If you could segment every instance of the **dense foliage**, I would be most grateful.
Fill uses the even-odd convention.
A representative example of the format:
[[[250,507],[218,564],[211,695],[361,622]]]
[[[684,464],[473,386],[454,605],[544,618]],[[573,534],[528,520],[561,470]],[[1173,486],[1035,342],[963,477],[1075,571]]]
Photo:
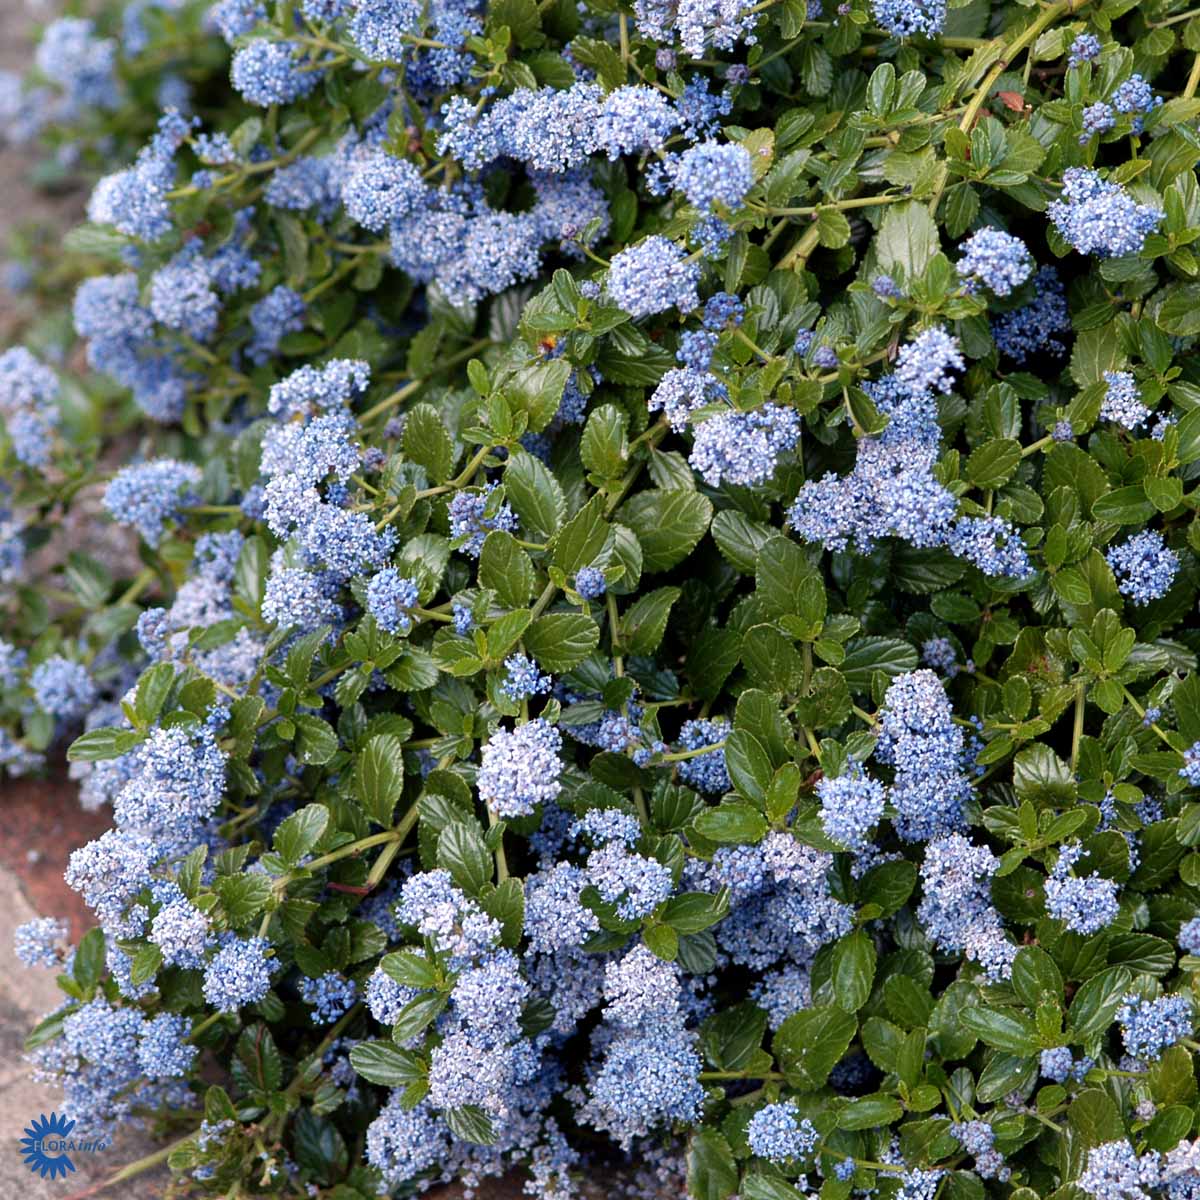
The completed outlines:
[[[599,1170],[626,1194],[750,1200],[1036,1196],[1187,1200],[1200,1192],[1194,992],[1200,957],[1200,701],[1196,476],[1200,459],[1199,18],[1170,0],[946,5],[939,0],[685,0],[492,0],[222,1],[209,11],[135,2],[92,23],[68,17],[45,31],[33,77],[1,93],[16,133],[52,84],[64,98],[46,129],[60,166],[108,164],[66,249],[87,270],[72,307],[88,370],[47,366],[49,341],[1,354],[0,762],[15,776],[66,750],[87,806],[111,805],[115,828],[73,854],[67,876],[98,920],[73,948],[52,919],[21,929],[21,958],[62,971],[63,1004],[30,1037],[36,1070],[63,1083],[65,1112],[93,1132],[157,1113],[182,1195],[364,1197],[523,1169],[533,1196],[570,1198]],[[70,545],[100,479],[106,515],[138,539],[141,569]]]

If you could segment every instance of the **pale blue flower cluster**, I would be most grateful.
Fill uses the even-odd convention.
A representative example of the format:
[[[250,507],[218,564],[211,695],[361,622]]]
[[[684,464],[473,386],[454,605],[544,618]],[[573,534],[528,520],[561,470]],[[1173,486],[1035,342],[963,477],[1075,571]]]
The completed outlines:
[[[1167,595],[1180,566],[1179,556],[1165,545],[1162,535],[1156,531],[1146,530],[1134,535],[1124,542],[1109,549],[1105,556],[1117,580],[1118,590],[1134,604],[1143,605]]]
[[[553,681],[550,676],[541,674],[537,662],[524,654],[516,653],[504,661],[506,675],[500,689],[513,701],[519,703],[535,696],[548,693],[552,686]]]
[[[962,768],[965,741],[962,728],[954,722],[952,709],[942,683],[933,672],[924,669],[897,677],[888,687],[881,716],[882,734],[875,750],[877,759],[893,767],[895,775],[889,798],[896,811],[895,828],[905,841],[922,841],[962,829],[964,822],[963,805],[972,791]]]
[[[750,152],[737,143],[723,143],[711,140],[697,144],[683,152],[669,167],[675,186],[697,210],[705,214],[718,205],[731,210],[738,210],[754,182]]]
[[[660,235],[652,235],[617,254],[611,261],[607,281],[608,293],[614,303],[636,319],[673,309],[688,313],[699,305],[697,286],[701,275],[697,263],[687,261],[684,251],[673,242]]]
[[[883,815],[885,804],[885,793],[883,785],[866,774],[859,764],[852,762],[846,773],[834,778],[824,777],[816,784],[816,794],[821,803],[820,818],[826,834],[831,840],[851,851],[861,851],[869,845],[871,831]]]
[[[1089,1150],[1085,1169],[1076,1182],[1078,1187],[1095,1200],[1151,1200],[1149,1189],[1158,1187],[1161,1182],[1161,1164],[1159,1154],[1152,1150],[1140,1157],[1127,1140],[1106,1142]]]
[[[1132,995],[1126,996],[1115,1017],[1121,1026],[1125,1047],[1128,1053],[1141,1060],[1158,1060],[1164,1050],[1192,1034],[1195,1024],[1191,1002],[1183,995],[1167,995],[1151,1000]]]
[[[1063,198],[1048,205],[1047,214],[1060,235],[1081,254],[1094,254],[1100,257],[1117,257],[1140,253],[1147,236],[1156,230],[1165,216],[1162,211],[1135,201],[1121,185],[1104,180],[1095,170],[1072,166],[1063,175]]]
[[[478,558],[487,535],[491,530],[515,531],[520,523],[511,507],[496,494],[497,484],[489,483],[479,492],[458,491],[448,506],[451,537],[464,540],[460,549],[471,558]]]
[[[1086,62],[1093,62],[1099,57],[1102,47],[1098,38],[1090,32],[1085,32],[1076,36],[1069,49],[1067,65],[1072,68],[1077,68]]]
[[[129,236],[148,242],[158,241],[172,229],[171,208],[167,193],[174,184],[176,172],[175,155],[190,132],[190,122],[174,111],[168,111],[161,119],[157,135],[140,151],[133,166],[104,177],[96,186],[88,202],[88,218],[94,223],[112,225]]]
[[[86,666],[60,655],[55,655],[34,666],[29,681],[36,705],[43,711],[66,722],[81,718],[96,700],[98,691]]]
[[[0,354],[0,415],[17,459],[29,467],[42,468],[49,464],[55,431],[62,418],[57,404],[59,382],[55,373],[24,347],[15,347]]]
[[[313,1007],[311,1018],[314,1024],[320,1025],[331,1024],[349,1010],[357,998],[358,990],[355,983],[337,971],[329,971],[316,978],[305,976],[300,980],[300,994],[305,1003]]]
[[[480,798],[500,816],[508,818],[529,815],[537,805],[554,800],[561,790],[560,778],[563,768],[559,753],[562,747],[561,734],[544,719],[538,718],[516,727],[513,731],[498,729],[484,746],[477,781]]]
[[[709,46],[722,50],[730,50],[741,40],[754,44],[753,30],[757,19],[754,7],[743,0],[635,0],[634,11],[638,30],[642,35],[659,43],[665,48],[678,41],[685,53],[693,58],[701,58]]]
[[[1135,378],[1129,371],[1104,371],[1104,381],[1107,386],[1100,408],[1100,417],[1114,422],[1131,431],[1140,427],[1151,414],[1142,402]]]
[[[959,276],[965,280],[983,284],[997,296],[1005,297],[1027,280],[1033,272],[1034,262],[1031,254],[1021,239],[994,228],[988,227],[978,231],[962,244],[963,255],[955,266]]]
[[[234,933],[230,932],[221,935],[218,949],[204,969],[203,991],[206,1002],[219,1012],[234,1013],[241,1008],[261,1001],[270,989],[273,961],[270,957],[270,943],[263,937],[241,937]]]
[[[59,968],[63,962],[62,948],[66,942],[69,930],[68,921],[53,917],[42,917],[33,919],[18,926],[14,932],[14,949],[17,959],[25,965],[30,967]]]
[[[300,295],[284,284],[279,284],[255,303],[250,310],[249,319],[254,336],[247,349],[247,355],[253,363],[260,365],[268,361],[278,350],[284,336],[301,331],[304,327],[309,307]]]
[[[781,455],[795,449],[800,437],[800,417],[794,409],[774,404],[768,404],[749,412],[727,410],[700,422],[694,429],[694,443],[688,462],[712,488],[724,485],[747,487],[765,482],[774,475]]]
[[[924,896],[917,909],[918,920],[937,947],[945,952],[960,952],[980,964],[991,979],[1009,979],[1018,947],[1005,938],[1002,918],[991,902],[991,878],[1000,866],[999,861],[986,846],[975,845],[961,834],[953,833],[932,840],[926,848],[921,874]]]
[[[1041,1051],[1039,1062],[1040,1075],[1054,1082],[1062,1084],[1071,1079],[1081,1083],[1094,1064],[1093,1059],[1086,1057],[1075,1063],[1070,1046],[1060,1046]]]
[[[679,740],[682,749],[692,751],[711,746],[716,747],[707,753],[681,761],[678,768],[681,779],[697,790],[710,795],[720,795],[729,790],[731,785],[725,762],[723,743],[730,731],[727,723],[721,720],[696,719],[685,722],[680,731]]]
[[[1094,872],[1089,877],[1077,877],[1070,872],[1085,853],[1078,839],[1064,843],[1060,848],[1057,862],[1045,884],[1045,900],[1047,912],[1053,917],[1064,922],[1069,929],[1080,934],[1090,935],[1111,924],[1118,914],[1117,885],[1113,880],[1105,878]]]
[[[633,1142],[659,1126],[696,1119],[705,1093],[700,1080],[701,1060],[694,1047],[695,1034],[685,1028],[678,968],[658,960],[643,946],[637,946],[605,969],[603,992],[606,1018],[605,1037],[596,1036],[597,1060],[588,1067],[588,1098],[580,1114],[597,1129],[608,1134],[626,1150]]]
[[[230,76],[233,86],[248,103],[264,108],[288,103],[309,94],[321,81],[321,71],[306,69],[300,44],[286,41],[274,41],[264,38],[256,38],[235,52],[231,66]]]
[[[988,1122],[976,1119],[952,1124],[949,1131],[959,1142],[965,1152],[975,1157],[975,1173],[985,1179],[995,1179],[1005,1183],[1011,1176],[1011,1170],[1004,1165],[1004,1157],[995,1147],[995,1130]]]
[[[597,600],[605,594],[607,586],[605,575],[599,568],[589,566],[582,568],[577,572],[574,583],[575,590],[586,600]]]
[[[193,489],[199,484],[201,473],[195,465],[172,459],[159,459],[148,463],[125,468],[116,475],[105,490],[104,503],[111,516],[120,523],[134,526],[145,542],[152,547],[158,547],[168,522],[176,520]]]
[[[882,28],[896,37],[905,38],[916,36],[935,37],[941,30],[946,21],[947,7],[945,0],[872,0],[872,14],[875,20]]]
[[[747,1127],[746,1134],[751,1151],[758,1156],[778,1164],[803,1158],[812,1153],[818,1141],[817,1131],[809,1120],[800,1118],[798,1109],[792,1102],[766,1104],[754,1114]]]
[[[396,569],[388,567],[374,576],[367,587],[366,599],[367,608],[381,629],[391,633],[407,634],[413,626],[412,610],[417,607],[419,601],[417,585],[414,580],[401,575]]]

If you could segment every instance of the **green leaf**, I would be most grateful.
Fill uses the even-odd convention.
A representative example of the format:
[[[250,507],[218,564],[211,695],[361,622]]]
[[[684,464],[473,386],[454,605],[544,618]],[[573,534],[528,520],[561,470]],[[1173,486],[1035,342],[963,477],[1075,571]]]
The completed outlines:
[[[773,1040],[774,1052],[789,1084],[800,1091],[813,1091],[823,1086],[832,1068],[844,1055],[857,1030],[856,1019],[840,1008],[830,1005],[822,1005],[793,1014],[782,1023]]]
[[[134,712],[143,726],[152,724],[160,713],[174,682],[175,670],[171,663],[165,662],[153,665],[144,672],[139,680],[134,701]]]
[[[388,976],[401,985],[421,989],[434,988],[438,981],[438,973],[436,967],[416,951],[405,950],[384,955],[380,962],[380,966]]]
[[[988,1045],[1013,1054],[1026,1056],[1035,1054],[1039,1048],[1037,1033],[1033,1023],[1022,1014],[1012,1010],[1002,1010],[975,1006],[962,1010],[961,1017],[966,1027]]]
[[[435,1020],[446,1008],[449,997],[439,992],[422,992],[403,1007],[398,1014],[392,1028],[392,1037],[395,1042],[402,1044],[415,1038]]]
[[[490,1145],[495,1142],[496,1136],[492,1120],[482,1108],[473,1105],[444,1111],[442,1115],[452,1135],[459,1140],[479,1145]]]
[[[940,248],[939,232],[924,203],[913,201],[890,206],[884,214],[876,241],[876,252],[880,268],[890,274],[900,273],[905,280],[912,280],[921,275]]]
[[[694,820],[693,825],[700,834],[711,841],[722,843],[758,843],[768,832],[767,822],[759,811],[750,805],[739,801],[730,801],[703,811]]]
[[[679,935],[671,926],[658,924],[650,924],[643,929],[643,940],[648,949],[658,958],[668,962],[674,961],[678,955],[679,947]]]
[[[1029,800],[1035,804],[1064,805],[1072,803],[1075,797],[1075,784],[1069,767],[1047,746],[1040,742],[1021,750],[1014,760],[1013,781],[1018,797],[1023,800]]]
[[[564,357],[540,361],[521,368],[504,384],[503,393],[513,409],[527,413],[529,429],[534,432],[542,432],[557,414],[567,381],[573,368],[572,364]]]
[[[891,638],[871,636],[853,639],[847,646],[845,658],[840,668],[841,674],[852,692],[864,693],[869,692],[874,672],[880,671],[890,677],[916,670],[919,664],[917,651],[906,642]]]
[[[97,985],[106,971],[106,944],[104,932],[98,928],[92,928],[83,935],[76,949],[72,966],[72,976],[84,989],[91,989]]]
[[[745,1001],[722,1011],[705,1021],[701,1028],[701,1045],[708,1061],[718,1070],[736,1071],[745,1067],[759,1050],[767,1025],[767,1013],[749,1001]]]
[[[567,576],[574,575],[579,569],[592,563],[604,548],[609,534],[609,524],[604,520],[605,497],[599,492],[573,517],[563,527],[555,540],[553,561]]]
[[[758,554],[765,544],[775,536],[771,527],[751,520],[736,510],[724,510],[717,513],[712,522],[712,534],[721,553],[730,564],[742,574],[756,574]]]
[[[1012,965],[1012,983],[1018,997],[1033,1010],[1047,997],[1058,1003],[1063,1002],[1064,984],[1062,974],[1050,955],[1039,947],[1026,945],[1018,951]]]
[[[901,1117],[904,1111],[903,1106],[892,1097],[881,1095],[873,1095],[854,1100],[841,1109],[838,1115],[838,1128],[845,1130],[860,1130],[886,1127]]]
[[[453,465],[453,444],[438,412],[432,405],[421,403],[408,410],[405,419],[402,444],[405,456],[423,467],[434,482],[440,484],[449,479]]]
[[[141,735],[134,731],[112,727],[103,727],[84,733],[74,740],[67,751],[67,760],[74,762],[84,762],[101,761],[116,758],[137,746],[142,739]]]
[[[857,1011],[865,1004],[871,993],[876,967],[876,950],[872,940],[865,931],[858,930],[841,938],[834,948],[832,962],[832,978],[834,993],[840,1007],[852,1012]]]
[[[806,622],[819,626],[825,615],[825,593],[820,578],[808,563],[801,549],[788,538],[774,537],[760,547],[757,555],[755,575],[756,589],[755,594],[772,616],[791,614],[804,617]]]
[[[728,1200],[738,1189],[739,1173],[729,1142],[714,1129],[701,1129],[694,1133],[689,1143],[687,1154],[687,1195],[694,1200]]]
[[[505,494],[520,519],[526,536],[548,540],[556,531],[564,518],[566,506],[561,487],[547,468],[535,457],[521,450],[513,450],[510,455],[504,474]]]
[[[382,1041],[358,1042],[351,1048],[349,1057],[352,1065],[358,1074],[372,1083],[387,1087],[403,1087],[427,1077],[425,1067],[416,1053]]]
[[[535,583],[534,570],[529,556],[509,532],[499,530],[488,533],[481,550],[479,564],[479,585],[494,590],[501,603],[512,608],[520,608],[528,603]]]
[[[1007,482],[1021,461],[1021,444],[1013,439],[994,439],[971,453],[965,465],[966,476],[980,488],[997,489]]]
[[[823,207],[818,210],[816,225],[819,241],[822,246],[835,249],[846,245],[850,240],[851,228],[848,220],[840,210],[830,207]]]
[[[1156,513],[1155,505],[1147,498],[1144,486],[1139,484],[1120,488],[1097,498],[1092,506],[1092,514],[1095,519],[1116,524],[1139,524],[1149,521]]]
[[[697,545],[708,528],[712,513],[711,502],[698,492],[684,489],[668,490],[650,490],[637,494],[624,504],[618,513],[620,521],[631,529],[637,537],[643,552],[644,569],[649,572],[665,571],[683,561]]]
[[[310,804],[286,817],[276,830],[273,841],[274,849],[290,867],[296,866],[303,857],[308,855],[324,834],[329,822],[329,810],[323,804]]]
[[[628,416],[613,404],[603,404],[589,414],[580,445],[580,456],[587,470],[606,478],[613,478],[621,474],[624,469],[627,452],[626,431]]]
[[[260,874],[238,874],[221,877],[215,881],[214,888],[228,917],[230,924],[235,927],[245,925],[262,912],[272,892],[272,882],[267,876]]]
[[[662,641],[671,609],[682,593],[679,587],[664,587],[641,596],[623,615],[620,622],[620,643],[622,648],[633,654],[648,655],[654,652]]]
[[[355,792],[365,811],[376,823],[385,828],[391,826],[395,806],[402,792],[404,779],[403,744],[398,737],[391,734],[379,734],[369,740],[358,757],[355,770]]]
[[[681,934],[697,933],[719,922],[728,911],[728,901],[727,894],[715,897],[709,893],[697,892],[687,892],[673,897],[665,903],[658,913],[658,919]]]
[[[762,810],[765,804],[767,791],[771,784],[774,773],[769,756],[760,741],[745,729],[735,729],[725,739],[725,765],[734,787],[741,796]]]
[[[1109,1027],[1132,981],[1132,974],[1126,967],[1117,966],[1107,968],[1084,982],[1073,997],[1068,1013],[1068,1020],[1073,1037],[1083,1041],[1100,1033]]]
[[[329,761],[337,751],[338,745],[337,735],[331,726],[321,718],[307,714],[296,714],[291,717],[296,729],[294,747],[297,758],[304,764],[320,765]]]
[[[600,630],[593,619],[584,613],[551,613],[537,619],[524,634],[525,648],[545,670],[557,673],[569,670],[586,658],[599,643]]]
[[[439,866],[448,870],[460,888],[469,895],[477,897],[492,879],[492,858],[477,825],[473,821],[452,821],[443,828],[438,836],[437,849],[437,861]]]
[[[859,883],[859,897],[862,904],[876,904],[882,909],[881,916],[888,916],[897,911],[908,899],[916,885],[918,869],[909,862],[899,860],[881,864],[867,872]]]

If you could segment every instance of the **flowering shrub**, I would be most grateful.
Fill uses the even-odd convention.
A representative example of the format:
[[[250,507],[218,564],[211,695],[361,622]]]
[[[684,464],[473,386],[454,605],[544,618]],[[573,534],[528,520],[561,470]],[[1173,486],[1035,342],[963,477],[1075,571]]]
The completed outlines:
[[[68,378],[23,346],[0,355],[6,486],[0,518],[2,765],[19,775],[64,744],[88,806],[112,805],[113,829],[72,854],[67,876],[98,920],[73,949],[57,921],[22,928],[21,958],[61,969],[65,1002],[32,1033],[31,1056],[83,1130],[159,1113],[176,1137],[168,1159],[187,1194],[365,1197],[523,1169],[532,1196],[572,1197],[585,1174],[629,1162],[628,1194],[786,1200],[810,1190],[922,1200],[1086,1194],[1097,1200],[1185,1199],[1199,1188],[1193,994],[1200,963],[1200,685],[1196,657],[1198,412],[1200,20],[1171,0],[946,5],[926,0],[608,4],[222,0],[204,19],[230,44],[230,80],[189,111],[170,107],[133,158],[109,163],[73,245],[110,265],[78,288],[73,315],[90,373]],[[140,542],[141,571],[63,545],[54,532],[101,474],[105,514]],[[106,107],[112,55],[76,26],[54,34],[64,87]],[[114,471],[111,434],[133,424],[141,440]]]

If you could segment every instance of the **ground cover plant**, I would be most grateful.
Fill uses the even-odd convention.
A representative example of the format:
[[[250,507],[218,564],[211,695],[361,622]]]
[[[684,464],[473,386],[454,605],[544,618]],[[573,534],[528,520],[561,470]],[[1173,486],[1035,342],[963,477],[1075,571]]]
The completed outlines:
[[[98,1134],[137,1118],[161,1122],[178,1195],[368,1197],[521,1171],[532,1196],[569,1198],[598,1176],[625,1194],[785,1200],[790,1197],[1186,1199],[1199,1191],[1194,984],[1200,960],[1200,686],[1197,670],[1200,234],[1200,17],[1174,3],[700,2],[288,3],[224,0],[203,19],[229,43],[229,87],[210,81],[205,107],[167,109],[135,157],[109,162],[69,248],[95,265],[72,302],[87,371],[52,366],[35,343],[0,355],[3,764],[16,775],[66,754],[86,805],[111,805],[114,829],[73,854],[67,875],[98,921],[74,944],[54,920],[21,930],[22,959],[57,970],[65,1001],[29,1038],[34,1069],[63,1083],[65,1113]],[[101,481],[105,514],[139,541],[138,568],[68,548],[58,533]],[[112,464],[113,430],[136,430],[135,460]]]

